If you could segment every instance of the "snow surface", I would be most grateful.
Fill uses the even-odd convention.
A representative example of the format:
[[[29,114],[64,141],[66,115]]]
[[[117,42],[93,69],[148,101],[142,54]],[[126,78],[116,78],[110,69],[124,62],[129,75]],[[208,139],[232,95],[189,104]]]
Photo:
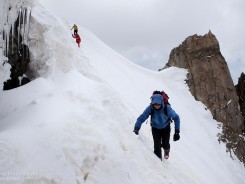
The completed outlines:
[[[30,37],[30,48],[32,60],[31,66],[37,78],[26,85],[12,90],[0,92],[0,183],[23,183],[68,184],[78,183],[101,184],[212,184],[245,184],[245,168],[236,158],[232,160],[223,143],[219,144],[217,135],[220,131],[220,124],[213,119],[211,114],[202,103],[196,101],[189,91],[188,87],[185,82],[187,71],[173,67],[160,72],[151,71],[140,67],[121,56],[102,42],[90,32],[80,26],[79,33],[82,38],[80,49],[71,36],[71,28],[72,24],[61,20],[45,10],[42,6],[36,5],[32,10]],[[154,89],[163,90],[170,96],[170,102],[174,110],[180,115],[181,123],[180,141],[175,142],[171,141],[170,159],[161,161],[154,155],[152,137],[149,123],[143,125],[138,137],[133,132],[134,122],[150,102],[150,95]]]

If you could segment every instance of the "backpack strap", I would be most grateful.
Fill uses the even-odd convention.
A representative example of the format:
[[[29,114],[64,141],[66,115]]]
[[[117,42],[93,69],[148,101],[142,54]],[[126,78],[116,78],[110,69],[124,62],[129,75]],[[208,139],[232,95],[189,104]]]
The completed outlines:
[[[168,116],[168,112],[167,105],[166,103],[164,107],[164,112],[166,116]]]

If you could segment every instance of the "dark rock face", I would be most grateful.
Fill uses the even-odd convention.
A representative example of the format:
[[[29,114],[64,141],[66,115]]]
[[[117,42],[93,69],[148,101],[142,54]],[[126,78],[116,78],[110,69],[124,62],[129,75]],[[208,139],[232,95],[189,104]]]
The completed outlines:
[[[218,121],[223,123],[223,133],[219,136],[219,140],[226,142],[227,147],[230,152],[232,149],[239,159],[245,163],[245,142],[241,135],[244,134],[245,127],[243,122],[243,118],[239,109],[238,99],[234,85],[226,62],[220,51],[219,44],[215,36],[209,31],[209,33],[203,36],[194,35],[189,37],[178,47],[173,49],[170,54],[169,60],[164,68],[172,66],[188,69],[187,83],[188,83],[190,90],[195,99],[204,103],[211,112],[214,118]]]
[[[237,94],[239,98],[240,109],[244,118],[245,119],[245,74],[243,73],[242,73],[238,81],[238,85],[237,83],[236,87]],[[244,121],[244,127],[245,125],[245,120]]]
[[[15,24],[14,28],[11,28],[10,32],[9,41],[8,61],[8,63],[12,66],[11,71],[11,76],[10,74],[11,79],[7,80],[4,84],[3,90],[9,90],[18,87],[27,83],[30,81],[24,74],[28,72],[30,60],[29,51],[29,47],[23,44],[20,44],[19,48],[18,47],[18,35],[19,35],[19,41],[20,43],[22,42],[22,38],[18,33],[18,27],[19,17],[15,23]],[[14,35],[12,35],[12,29],[15,29],[14,30]],[[24,82],[21,81],[24,79]],[[19,79],[22,78],[22,80]]]

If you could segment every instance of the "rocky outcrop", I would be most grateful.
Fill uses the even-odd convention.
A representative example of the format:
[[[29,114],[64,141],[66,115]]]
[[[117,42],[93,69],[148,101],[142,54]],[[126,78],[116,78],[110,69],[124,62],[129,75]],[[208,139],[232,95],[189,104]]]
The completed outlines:
[[[20,12],[17,19],[14,24],[11,28],[9,34],[9,39],[7,58],[8,56],[8,62],[11,66],[11,70],[10,79],[8,79],[5,83],[4,81],[3,90],[7,90],[15,88],[30,82],[30,81],[26,75],[26,74],[29,69],[30,58],[28,46],[23,42],[23,35],[25,36],[23,33],[21,36],[20,31],[22,29],[26,29],[25,26],[27,19],[27,14],[22,12],[24,12],[28,11],[24,7],[23,11],[20,11]]]
[[[187,82],[191,92],[196,99],[203,102],[211,112],[214,118],[218,121],[223,123],[223,133],[219,136],[219,140],[225,142],[229,151],[233,151],[241,161],[245,162],[245,143],[244,138],[240,135],[244,134],[244,121],[239,108],[238,98],[236,92],[228,67],[226,62],[220,51],[219,44],[215,36],[209,30],[209,33],[203,36],[194,35],[189,37],[180,45],[172,50],[168,62],[164,68],[172,66],[188,69]]]
[[[245,119],[245,74],[243,73],[242,73],[238,81],[238,85],[237,83],[236,88],[237,94],[239,99],[240,109],[244,118]],[[244,121],[244,127],[245,125],[245,120]]]

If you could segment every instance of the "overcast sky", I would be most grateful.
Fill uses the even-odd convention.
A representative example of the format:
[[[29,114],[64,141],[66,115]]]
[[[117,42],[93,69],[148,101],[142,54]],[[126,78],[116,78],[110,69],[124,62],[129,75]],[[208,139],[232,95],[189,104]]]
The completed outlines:
[[[179,46],[187,37],[195,34],[202,35],[206,34],[210,30],[217,38],[220,44],[221,52],[229,66],[234,83],[236,84],[241,72],[245,72],[245,0],[208,0],[204,1],[194,0],[39,0],[46,8],[58,16],[71,22],[90,30],[104,42],[118,52],[132,61],[140,65],[153,70],[161,68],[167,63],[171,50],[175,47]]]

